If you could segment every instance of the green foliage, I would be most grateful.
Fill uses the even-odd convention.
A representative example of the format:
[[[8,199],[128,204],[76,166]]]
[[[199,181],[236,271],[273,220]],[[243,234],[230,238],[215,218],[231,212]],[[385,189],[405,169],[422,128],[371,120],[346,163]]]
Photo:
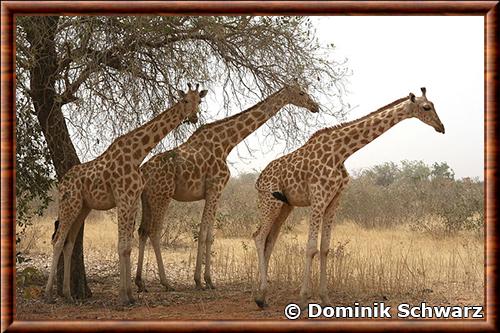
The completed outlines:
[[[20,100],[16,112],[16,119],[17,123],[16,132],[16,221],[17,225],[16,232],[16,244],[19,242],[24,233],[27,226],[31,225],[33,217],[42,215],[50,201],[49,191],[54,183],[54,174],[51,166],[49,153],[44,141],[43,141],[40,128],[36,119],[28,105]],[[16,252],[16,260],[19,262],[26,260],[20,252]]]
[[[475,181],[470,179],[454,180],[454,172],[447,163],[434,163],[431,167],[420,161],[403,161],[400,166],[391,162],[376,166],[362,172],[359,177],[352,180],[342,196],[337,216],[341,220],[350,220],[366,227],[388,227],[404,224],[410,225],[414,230],[443,234],[449,234],[462,230],[473,230],[479,232],[483,231],[484,221],[484,197],[483,182]]]

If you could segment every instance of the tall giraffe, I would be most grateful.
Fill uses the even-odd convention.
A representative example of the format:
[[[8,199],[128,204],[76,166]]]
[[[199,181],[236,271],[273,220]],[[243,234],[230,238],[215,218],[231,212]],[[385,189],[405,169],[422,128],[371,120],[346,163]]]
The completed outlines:
[[[170,289],[166,278],[160,250],[160,237],[163,226],[163,220],[171,198],[180,201],[196,201],[205,199],[205,205],[199,232],[196,265],[194,278],[197,288],[201,290],[201,268],[204,255],[205,255],[205,269],[204,280],[208,288],[214,288],[211,278],[211,247],[213,240],[212,229],[219,198],[230,176],[226,160],[228,155],[236,145],[257,129],[286,105],[291,104],[308,109],[312,112],[318,112],[318,105],[296,82],[284,87],[247,110],[237,114],[201,127],[184,144],[173,150],[154,156],[140,168],[145,181],[144,191],[141,197],[143,210],[141,225],[139,229],[139,254],[136,281],[140,291],[145,290],[142,278],[142,272],[144,248],[148,237],[150,238],[157,260],[161,284]]]
[[[83,222],[91,209],[106,210],[117,207],[118,223],[118,247],[120,274],[119,298],[122,303],[127,304],[135,302],[132,295],[130,278],[131,272],[130,263],[131,243],[134,227],[134,219],[137,208],[136,204],[143,187],[143,181],[138,168],[148,153],[172,130],[187,118],[189,122],[196,123],[198,119],[199,104],[208,91],[198,91],[198,85],[193,90],[190,84],[188,92],[179,91],[180,101],[148,122],[113,141],[106,151],[94,160],[75,166],[66,173],[59,185],[60,200],[56,230],[53,236],[53,253],[52,264],[45,292],[46,299],[52,302],[52,293],[54,276],[60,253],[64,253],[64,269],[63,294],[68,301],[72,301],[70,289],[70,270],[71,256],[76,236]]]
[[[319,227],[322,225],[320,254],[320,278],[319,293],[323,303],[329,304],[327,288],[327,257],[329,249],[331,231],[334,215],[339,202],[339,197],[348,182],[349,177],[343,162],[355,152],[366,145],[396,124],[405,119],[414,117],[431,126],[438,132],[444,133],[444,127],[435,111],[433,103],[426,98],[426,88],[421,88],[422,96],[417,98],[411,93],[408,97],[402,98],[359,119],[336,126],[319,130],[300,148],[271,162],[262,172],[256,183],[261,225],[253,235],[258,255],[260,284],[255,300],[260,308],[266,307],[267,275],[269,260],[281,226],[294,207],[311,206],[311,215],[306,253],[306,262],[300,296],[300,303],[303,307],[310,296],[310,281],[312,260],[317,253]]]

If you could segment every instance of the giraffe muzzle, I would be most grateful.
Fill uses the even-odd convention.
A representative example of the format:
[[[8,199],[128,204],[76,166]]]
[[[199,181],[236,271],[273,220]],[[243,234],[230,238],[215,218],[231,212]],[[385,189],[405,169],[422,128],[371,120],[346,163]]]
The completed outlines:
[[[445,130],[444,125],[440,124],[436,129],[436,131],[440,133],[445,134]]]

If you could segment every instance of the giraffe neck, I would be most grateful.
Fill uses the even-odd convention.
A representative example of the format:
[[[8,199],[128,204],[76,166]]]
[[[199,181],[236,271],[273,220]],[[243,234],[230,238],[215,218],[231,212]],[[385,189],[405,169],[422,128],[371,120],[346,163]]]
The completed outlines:
[[[392,107],[375,113],[371,116],[360,120],[342,129],[343,138],[342,139],[345,144],[346,140],[346,136],[351,141],[341,147],[346,149],[345,153],[341,153],[341,159],[344,160],[377,138],[399,122],[410,117],[410,114],[405,109],[404,102]]]
[[[167,134],[178,126],[186,117],[186,112],[179,102],[151,120],[139,127],[120,137],[114,141],[106,153],[110,153],[118,149],[122,155],[127,155],[128,160],[132,160],[135,164],[140,165],[144,159],[148,154]]]
[[[186,145],[197,144],[202,144],[208,142],[214,145],[220,146],[223,156],[227,156],[235,146],[256,130],[281,109],[290,102],[285,99],[285,94],[283,88],[250,108],[233,116],[205,125],[195,132],[186,143]]]
[[[382,108],[366,116],[348,123],[339,127],[328,128],[325,132],[318,136],[318,140],[323,140],[322,144],[332,148],[334,156],[335,154],[337,162],[343,162],[354,153],[374,140],[396,124],[405,119],[411,117],[411,114],[406,110],[405,103],[408,103],[406,98],[390,104],[390,106]],[[326,137],[325,139],[320,139],[321,136]]]

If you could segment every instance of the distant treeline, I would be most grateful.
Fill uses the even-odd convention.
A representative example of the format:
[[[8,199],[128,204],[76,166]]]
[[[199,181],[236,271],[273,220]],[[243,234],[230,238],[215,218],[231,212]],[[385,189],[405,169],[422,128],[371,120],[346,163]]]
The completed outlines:
[[[390,162],[375,166],[352,174],[350,183],[342,195],[336,218],[339,223],[349,221],[367,228],[386,228],[398,226],[406,226],[417,232],[428,232],[440,237],[464,230],[470,230],[481,233],[484,225],[484,193],[483,182],[476,179],[455,179],[454,172],[446,162],[427,165],[421,161],[404,161],[399,164]],[[216,229],[226,237],[249,237],[256,229],[259,223],[254,184],[258,174],[244,174],[230,180],[224,192],[217,215]],[[196,238],[203,207],[201,203],[184,203],[172,202],[166,223],[167,227],[164,239],[167,244],[175,244],[183,235],[190,234]],[[295,209],[283,227],[285,231],[293,229],[297,222],[310,216],[308,208]]]
[[[390,162],[359,171],[351,173],[351,181],[342,195],[336,218],[337,223],[351,222],[366,228],[376,228],[407,227],[417,232],[425,232],[440,237],[466,230],[482,234],[484,227],[484,182],[476,179],[455,179],[454,171],[445,163],[436,163],[427,165],[421,161],[404,161],[398,164]],[[257,193],[254,186],[259,173],[253,173],[231,178],[222,195],[215,223],[217,233],[225,237],[250,237],[259,225],[256,201]],[[166,219],[163,240],[166,246],[180,245],[197,238],[203,207],[203,201],[188,203],[171,201]],[[284,232],[291,232],[299,221],[309,218],[309,208],[296,208],[283,226]],[[106,212],[92,212],[86,223],[100,223],[102,219],[112,216],[112,221],[116,221],[113,210]],[[57,214],[57,200],[53,200],[43,214],[54,218]],[[18,225],[17,239],[23,238],[24,228],[36,222],[35,217],[30,219],[26,225]],[[54,187],[48,196],[53,199],[57,199],[57,191]],[[140,223],[140,208],[136,225]]]

